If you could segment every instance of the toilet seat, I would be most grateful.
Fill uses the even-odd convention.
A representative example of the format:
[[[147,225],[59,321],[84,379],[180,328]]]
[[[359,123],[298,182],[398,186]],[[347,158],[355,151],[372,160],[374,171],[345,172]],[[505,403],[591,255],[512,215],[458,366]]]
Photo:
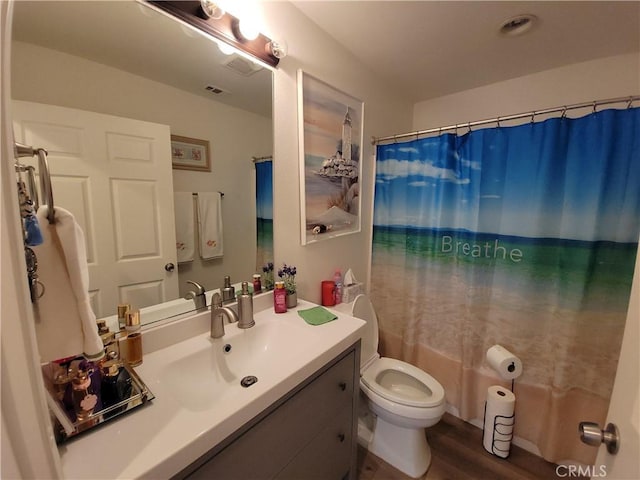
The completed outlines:
[[[361,382],[378,395],[388,400],[402,405],[423,408],[430,408],[443,405],[445,397],[444,390],[437,380],[422,370],[410,364],[396,359],[381,357],[370,365],[361,375]]]

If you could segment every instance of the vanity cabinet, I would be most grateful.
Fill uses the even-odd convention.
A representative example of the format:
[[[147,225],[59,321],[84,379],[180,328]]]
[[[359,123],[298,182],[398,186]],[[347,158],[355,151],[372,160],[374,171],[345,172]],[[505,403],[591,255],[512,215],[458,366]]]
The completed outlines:
[[[357,410],[359,386],[359,373],[360,345],[358,341],[308,378],[273,405],[198,460],[178,474],[175,478],[202,479],[309,479],[355,479],[357,474],[356,464],[357,446]]]

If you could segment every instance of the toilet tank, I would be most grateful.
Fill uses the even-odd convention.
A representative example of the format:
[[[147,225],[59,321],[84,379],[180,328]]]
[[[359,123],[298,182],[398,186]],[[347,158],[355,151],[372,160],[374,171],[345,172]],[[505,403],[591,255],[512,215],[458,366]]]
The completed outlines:
[[[379,336],[377,315],[369,298],[364,294],[359,294],[353,302],[351,311],[351,315],[365,321],[366,325],[361,344],[361,371],[365,369],[371,361],[379,357],[378,350]]]

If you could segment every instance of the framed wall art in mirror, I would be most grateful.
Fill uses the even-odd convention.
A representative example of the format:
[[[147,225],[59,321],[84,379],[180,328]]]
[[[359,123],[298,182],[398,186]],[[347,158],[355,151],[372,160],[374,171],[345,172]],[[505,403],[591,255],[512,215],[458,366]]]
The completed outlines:
[[[171,151],[172,165],[173,169],[191,170],[211,172],[209,141],[197,139],[175,135],[171,135]]]
[[[357,99],[299,70],[298,77],[299,139],[300,153],[301,225],[301,241],[303,245],[342,235],[359,232],[361,227],[360,212],[360,180],[361,174],[364,103]]]

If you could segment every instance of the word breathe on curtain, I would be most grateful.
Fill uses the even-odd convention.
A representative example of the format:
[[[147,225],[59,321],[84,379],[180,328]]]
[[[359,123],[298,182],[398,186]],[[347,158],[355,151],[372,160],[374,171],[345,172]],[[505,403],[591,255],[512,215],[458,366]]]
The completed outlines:
[[[516,384],[516,435],[535,443],[547,460],[571,459],[592,464],[596,450],[581,444],[573,426],[586,419],[604,422],[616,370],[628,304],[640,227],[640,109],[606,110],[577,119],[559,118],[512,127],[498,127],[472,131],[462,136],[451,134],[377,147],[372,270],[372,297],[378,311],[384,353],[414,363],[429,372],[444,386],[449,404],[465,419],[482,419],[487,386],[501,382],[483,359],[488,348],[497,342],[520,356],[525,372]]]

